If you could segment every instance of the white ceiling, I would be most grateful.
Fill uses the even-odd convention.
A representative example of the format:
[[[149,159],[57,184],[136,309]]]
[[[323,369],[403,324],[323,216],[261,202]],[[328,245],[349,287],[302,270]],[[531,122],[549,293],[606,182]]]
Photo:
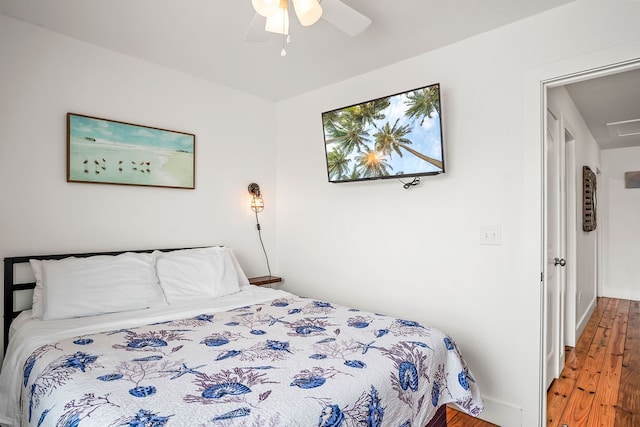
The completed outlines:
[[[283,41],[280,35],[270,34],[266,43],[251,43],[244,41],[246,31],[255,14],[250,0],[0,0],[0,13],[99,46],[268,99],[283,100],[400,61],[570,2],[575,0],[342,0],[348,5],[372,19],[372,23],[360,36],[350,37],[323,19],[310,27],[301,27],[292,13],[291,26],[292,42],[286,46],[288,53],[286,57],[279,56]],[[613,136],[606,123],[640,119],[640,70],[566,85],[567,89],[595,138],[603,149],[640,145],[640,135]],[[634,124],[640,132],[640,121]]]
[[[281,58],[282,37],[270,34],[269,41],[262,43],[244,42],[245,33],[254,15],[251,0],[0,0],[0,13],[99,46],[273,100],[281,100],[388,65],[567,3],[574,0],[345,0],[348,5],[372,19],[373,23],[358,37],[348,36],[323,19],[310,27],[301,27],[294,16],[291,21],[292,42],[287,47],[288,55]]]
[[[592,135],[603,149],[610,149],[640,146],[640,69],[629,71],[570,84],[565,87],[585,121]],[[619,126],[607,126],[608,123],[619,123]]]

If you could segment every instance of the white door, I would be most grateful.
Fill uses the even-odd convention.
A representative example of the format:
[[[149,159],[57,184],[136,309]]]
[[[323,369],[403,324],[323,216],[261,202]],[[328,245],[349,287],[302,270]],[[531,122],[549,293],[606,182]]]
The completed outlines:
[[[564,271],[562,269],[566,262],[563,258],[565,235],[565,226],[564,155],[564,145],[560,139],[560,126],[559,121],[551,112],[547,112],[546,135],[546,207],[545,224],[546,238],[545,298],[545,359],[546,365],[545,384],[548,389],[554,378],[558,378],[562,368],[564,347],[563,330]]]

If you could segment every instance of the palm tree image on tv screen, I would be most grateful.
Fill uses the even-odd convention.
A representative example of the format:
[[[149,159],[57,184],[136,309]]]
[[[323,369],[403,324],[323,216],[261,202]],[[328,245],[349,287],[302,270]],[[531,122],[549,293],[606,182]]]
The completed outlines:
[[[330,182],[342,182],[439,174],[444,172],[442,130],[440,112],[440,94],[439,83],[424,87],[322,113],[328,176]]]

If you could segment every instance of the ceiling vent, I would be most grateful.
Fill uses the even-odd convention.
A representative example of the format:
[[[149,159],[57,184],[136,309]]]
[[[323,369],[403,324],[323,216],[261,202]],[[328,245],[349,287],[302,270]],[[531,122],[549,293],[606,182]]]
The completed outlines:
[[[635,136],[640,135],[640,119],[629,120],[616,122],[607,123],[606,125],[609,131],[609,134],[613,137]]]

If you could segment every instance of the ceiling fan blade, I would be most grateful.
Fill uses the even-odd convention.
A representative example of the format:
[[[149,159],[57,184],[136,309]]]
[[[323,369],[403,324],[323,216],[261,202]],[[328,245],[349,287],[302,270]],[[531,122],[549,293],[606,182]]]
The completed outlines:
[[[340,0],[323,0],[321,4],[323,10],[322,17],[324,19],[346,33],[351,36],[357,36],[367,28],[372,23],[371,19],[349,6]]]
[[[255,13],[248,27],[245,35],[244,40],[248,42],[263,42],[269,39],[269,34],[265,30],[265,18],[257,13]]]

